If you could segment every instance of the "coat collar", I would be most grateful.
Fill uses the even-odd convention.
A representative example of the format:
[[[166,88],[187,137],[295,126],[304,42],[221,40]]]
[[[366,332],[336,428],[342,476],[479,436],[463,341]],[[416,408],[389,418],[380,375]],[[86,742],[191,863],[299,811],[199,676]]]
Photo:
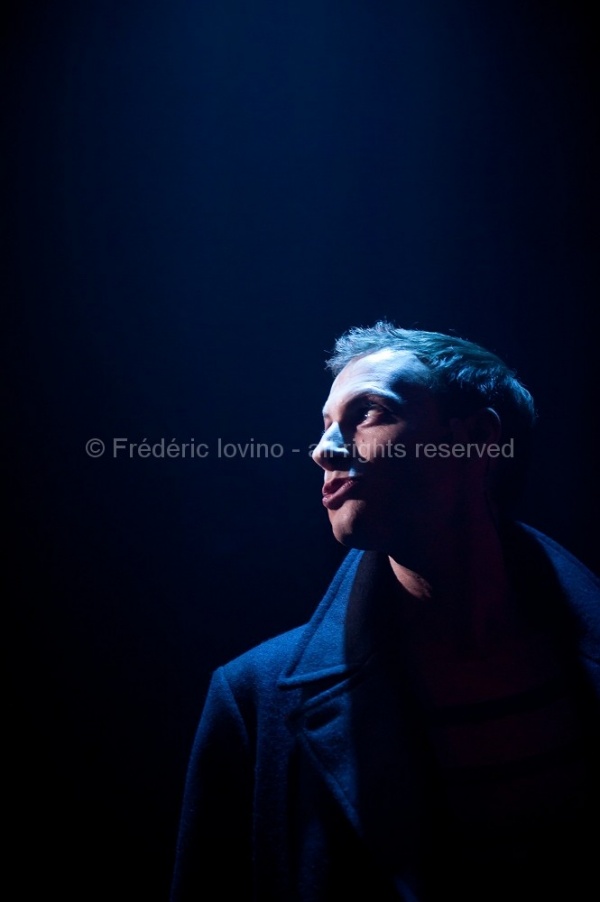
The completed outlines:
[[[397,589],[387,557],[377,552],[351,550],[344,560],[321,603],[307,626],[290,664],[279,680],[280,688],[295,688],[309,683],[345,679],[361,668],[377,648],[377,640],[385,637],[391,614],[389,599]],[[600,580],[560,545],[534,528],[518,522],[512,522],[501,527],[508,565],[533,618],[542,617],[554,621],[558,628],[570,631],[580,656],[600,668]]]
[[[393,592],[393,575],[386,556],[378,553],[351,550],[344,560],[321,603],[309,623],[289,667],[280,677],[279,684],[282,688],[293,688],[316,681],[330,681],[349,676],[362,666],[372,653],[374,646],[374,635],[381,598],[385,596],[386,583]]]

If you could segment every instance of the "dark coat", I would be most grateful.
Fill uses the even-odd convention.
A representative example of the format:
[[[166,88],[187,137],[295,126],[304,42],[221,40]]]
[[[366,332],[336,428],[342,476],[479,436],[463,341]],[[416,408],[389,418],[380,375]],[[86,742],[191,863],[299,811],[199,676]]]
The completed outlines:
[[[380,554],[350,550],[310,623],[262,644],[214,672],[191,756],[184,799],[171,902],[224,898],[313,902],[337,899],[422,900],[414,890],[413,871],[425,838],[431,837],[436,817],[435,764],[423,731],[418,711],[395,654],[393,613],[384,585],[391,571]],[[513,524],[506,536],[508,562],[534,617],[543,617],[570,648],[592,726],[598,727],[597,703],[600,698],[600,584],[594,575],[555,542],[528,527]],[[479,902],[492,898],[491,892],[480,894]]]

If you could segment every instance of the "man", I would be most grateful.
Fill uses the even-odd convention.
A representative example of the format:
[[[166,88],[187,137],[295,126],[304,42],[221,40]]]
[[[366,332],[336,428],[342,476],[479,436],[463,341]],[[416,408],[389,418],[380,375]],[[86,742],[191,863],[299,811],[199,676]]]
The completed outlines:
[[[531,395],[499,358],[474,344],[443,334],[401,329],[383,321],[370,328],[352,329],[338,340],[329,366],[335,378],[324,408],[324,432],[312,456],[324,472],[323,499],[335,538],[350,550],[310,623],[264,644],[215,671],[193,749],[185,793],[172,895],[173,902],[221,897],[310,902],[343,898],[420,902],[542,899],[551,890],[566,900],[592,898],[598,765],[600,673],[600,588],[595,576],[552,540],[510,518],[526,467],[534,409]]]

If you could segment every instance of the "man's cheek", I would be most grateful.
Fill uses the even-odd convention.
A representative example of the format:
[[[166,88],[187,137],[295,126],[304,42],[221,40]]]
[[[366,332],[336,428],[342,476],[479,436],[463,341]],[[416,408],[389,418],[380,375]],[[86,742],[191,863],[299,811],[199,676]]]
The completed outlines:
[[[371,448],[369,444],[363,443],[358,443],[352,446],[352,458],[360,462],[366,462],[372,458]]]

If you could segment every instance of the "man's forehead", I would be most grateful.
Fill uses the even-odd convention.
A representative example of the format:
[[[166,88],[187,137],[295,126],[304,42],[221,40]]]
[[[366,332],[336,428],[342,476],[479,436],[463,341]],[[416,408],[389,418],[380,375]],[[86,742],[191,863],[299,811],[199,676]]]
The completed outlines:
[[[351,383],[359,383],[363,381],[384,383],[389,387],[396,382],[415,383],[422,385],[428,384],[430,375],[428,368],[410,351],[385,348],[350,361],[338,375],[333,383],[332,388],[340,388]]]
[[[378,393],[399,396],[399,400],[406,400],[406,394],[410,395],[414,392],[420,393],[429,389],[430,371],[411,351],[384,349],[355,359],[349,362],[334,380],[324,410],[326,416],[326,411],[354,396],[364,393]]]

